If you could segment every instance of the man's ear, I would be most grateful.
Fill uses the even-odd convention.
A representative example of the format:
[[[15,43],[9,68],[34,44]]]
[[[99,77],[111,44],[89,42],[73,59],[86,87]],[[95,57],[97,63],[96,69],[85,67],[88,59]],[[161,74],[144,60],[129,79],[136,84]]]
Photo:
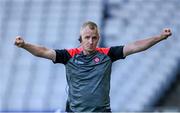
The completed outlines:
[[[82,41],[82,37],[80,36],[78,40],[79,40],[80,44]]]

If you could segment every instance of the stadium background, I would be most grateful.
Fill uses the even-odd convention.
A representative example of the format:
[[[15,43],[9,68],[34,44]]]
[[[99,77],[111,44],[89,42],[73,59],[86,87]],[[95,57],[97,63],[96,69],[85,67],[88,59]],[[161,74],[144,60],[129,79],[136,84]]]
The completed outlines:
[[[144,52],[128,56],[125,60],[121,60],[114,63],[113,68],[111,82],[111,103],[112,111],[179,111],[180,106],[179,101],[180,88],[175,92],[172,99],[171,97],[167,98],[167,93],[174,91],[173,88],[177,87],[180,82],[176,80],[179,79],[180,61],[180,1],[178,0],[0,0],[0,111],[57,111],[55,110],[64,111],[67,94],[67,86],[64,66],[60,64],[54,64],[50,61],[45,59],[41,59],[33,56],[22,49],[19,49],[13,45],[15,38],[15,36],[20,35],[24,37],[26,41],[36,44],[39,44],[51,48],[56,48],[60,49],[67,48],[78,47],[79,45],[78,39],[79,35],[79,30],[82,23],[88,20],[94,21],[100,26],[101,36],[100,47],[107,47],[117,45],[122,45],[140,39],[146,38],[160,33],[164,27],[172,28],[173,34],[169,39],[160,43]],[[169,104],[175,101],[179,104]]]

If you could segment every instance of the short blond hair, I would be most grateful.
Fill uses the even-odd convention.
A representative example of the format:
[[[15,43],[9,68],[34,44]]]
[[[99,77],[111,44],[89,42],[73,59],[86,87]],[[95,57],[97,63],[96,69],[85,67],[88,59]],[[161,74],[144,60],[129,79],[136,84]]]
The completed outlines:
[[[81,29],[85,28],[87,26],[91,29],[93,30],[97,28],[98,28],[97,24],[91,21],[89,21],[85,22],[82,26]]]
[[[97,30],[98,35],[99,35],[99,31],[98,27],[96,23],[91,21],[89,21],[85,22],[81,27],[80,32],[81,33],[84,28],[88,26],[91,30]]]

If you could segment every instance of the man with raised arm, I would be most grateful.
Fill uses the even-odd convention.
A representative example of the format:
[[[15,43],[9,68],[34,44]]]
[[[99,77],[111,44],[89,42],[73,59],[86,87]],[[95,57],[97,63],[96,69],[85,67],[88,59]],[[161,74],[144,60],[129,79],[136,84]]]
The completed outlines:
[[[44,58],[52,60],[55,63],[61,63],[65,65],[66,69],[66,75],[69,88],[68,93],[68,97],[66,107],[66,112],[111,112],[109,92],[110,92],[110,79],[112,63],[117,60],[122,59],[129,55],[146,50],[159,42],[168,38],[172,34],[170,28],[165,28],[159,35],[155,36],[145,39],[136,41],[132,43],[125,45],[120,45],[104,48],[97,47],[100,37],[98,27],[94,22],[88,21],[83,24],[80,31],[80,39],[79,37],[80,44],[80,48],[64,49],[51,49],[37,45],[26,42],[21,36],[17,36],[15,41],[15,45],[28,51],[35,56]]]

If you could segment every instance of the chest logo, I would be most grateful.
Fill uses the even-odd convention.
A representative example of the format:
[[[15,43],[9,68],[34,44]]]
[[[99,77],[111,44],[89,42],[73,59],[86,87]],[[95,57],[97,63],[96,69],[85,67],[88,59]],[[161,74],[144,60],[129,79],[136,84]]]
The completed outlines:
[[[84,64],[84,62],[74,59],[76,60],[74,62],[77,64]]]
[[[95,64],[96,62],[97,64],[100,60],[100,58],[96,57],[94,59]]]

